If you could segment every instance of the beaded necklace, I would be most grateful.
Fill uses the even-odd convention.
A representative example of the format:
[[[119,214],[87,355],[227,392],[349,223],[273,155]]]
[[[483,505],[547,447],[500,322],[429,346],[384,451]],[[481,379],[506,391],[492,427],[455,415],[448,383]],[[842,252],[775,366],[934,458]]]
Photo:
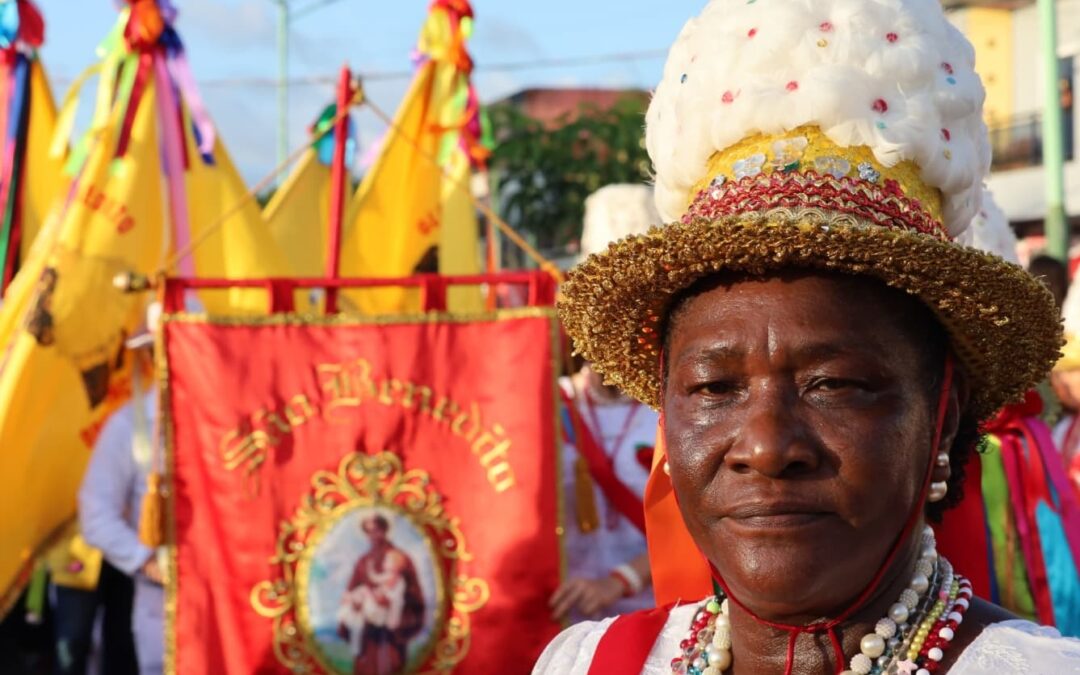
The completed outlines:
[[[930,675],[936,672],[970,602],[972,591],[967,579],[954,575],[951,563],[937,555],[932,529],[926,528],[923,534],[923,549],[909,585],[889,609],[888,615],[877,622],[875,629],[860,640],[860,653],[851,658],[849,666],[841,675],[881,675],[887,673]],[[681,654],[670,663],[674,675],[721,675],[732,664],[729,601],[719,594],[699,608],[692,623],[689,636],[680,643]]]

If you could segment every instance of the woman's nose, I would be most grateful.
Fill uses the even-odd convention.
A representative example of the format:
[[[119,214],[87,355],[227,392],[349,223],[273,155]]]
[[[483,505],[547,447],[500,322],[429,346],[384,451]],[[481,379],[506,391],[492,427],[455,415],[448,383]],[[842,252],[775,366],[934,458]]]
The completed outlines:
[[[737,473],[756,473],[772,478],[787,478],[812,472],[820,466],[821,457],[797,411],[797,395],[782,384],[766,383],[752,387],[744,409],[745,413],[744,422],[733,444],[724,457],[725,464]]]

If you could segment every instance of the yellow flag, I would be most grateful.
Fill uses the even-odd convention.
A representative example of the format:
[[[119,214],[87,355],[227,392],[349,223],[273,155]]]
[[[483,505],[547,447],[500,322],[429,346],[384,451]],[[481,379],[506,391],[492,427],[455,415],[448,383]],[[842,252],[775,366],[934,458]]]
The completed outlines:
[[[476,215],[476,208],[468,192],[471,188],[471,170],[468,156],[459,148],[454,148],[442,190],[443,201],[439,247],[439,271],[446,275],[467,275],[480,273],[479,246],[479,226]],[[457,313],[482,311],[485,307],[480,288],[475,286],[453,286],[448,291],[448,310]]]
[[[22,186],[23,194],[21,227],[22,231],[20,259],[24,261],[29,257],[29,251],[46,217],[48,210],[53,206],[58,195],[63,194],[69,183],[62,170],[64,157],[50,152],[52,137],[57,121],[57,109],[42,64],[36,59],[31,63],[29,83],[30,101],[24,176]]]
[[[74,514],[76,493],[96,434],[106,417],[128,397],[130,365],[122,343],[141,324],[146,297],[122,294],[112,286],[113,275],[130,270],[150,274],[161,264],[169,240],[163,236],[163,205],[153,88],[151,83],[135,116],[128,154],[114,160],[119,114],[98,131],[71,200],[42,235],[52,237],[51,246],[38,248],[17,276],[0,311],[0,342],[4,350],[0,363],[0,447],[7,449],[0,456],[0,542],[0,611],[15,597],[23,573],[51,536]]]
[[[192,134],[186,134],[190,163],[185,182],[192,241],[200,241],[194,251],[194,268],[197,277],[239,279],[295,276],[298,272],[290,267],[282,250],[263,221],[257,202],[248,196],[248,190],[223,144],[218,140],[213,155],[213,164],[208,165],[200,157]],[[207,311],[218,315],[266,314],[268,307],[268,296],[264,290],[229,289],[220,291],[203,291],[199,297]]]
[[[312,149],[305,153],[263,210],[263,219],[269,233],[285,253],[290,267],[296,275],[304,277],[323,277],[326,272],[326,253],[329,210],[331,169],[318,160],[317,152]]]
[[[443,134],[435,126],[456,74],[451,68],[429,61],[422,65],[388,132],[377,160],[365,176],[357,191],[342,241],[340,270],[342,277],[405,277],[420,271],[437,272],[435,265],[424,269],[425,257],[433,258],[439,239],[442,173],[435,161]],[[345,296],[364,314],[384,314],[405,311],[407,300],[417,295],[397,288],[348,292]]]

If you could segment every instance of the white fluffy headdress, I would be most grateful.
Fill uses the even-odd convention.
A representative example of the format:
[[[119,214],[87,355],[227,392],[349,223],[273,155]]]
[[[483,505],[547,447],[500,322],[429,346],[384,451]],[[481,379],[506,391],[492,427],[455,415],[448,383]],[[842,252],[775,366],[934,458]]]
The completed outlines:
[[[1017,249],[1017,239],[1006,215],[994,200],[992,193],[984,189],[981,208],[969,227],[958,238],[959,243],[976,248],[998,256],[1009,262],[1020,265]]]
[[[805,125],[816,125],[838,146],[868,146],[884,167],[911,159],[921,168],[923,182],[943,191],[945,224],[951,236],[960,235],[978,211],[982,180],[989,167],[990,151],[981,112],[985,92],[975,71],[973,46],[945,19],[938,0],[711,0],[699,17],[688,22],[670,51],[663,76],[647,114],[647,146],[656,170],[657,206],[665,220],[677,220],[687,210],[693,186],[705,176],[710,156],[753,134],[778,134]]]
[[[605,250],[610,243],[632,235],[644,234],[649,228],[662,222],[656,208],[653,190],[650,186],[635,184],[612,184],[599,189],[586,199],[582,239],[581,244],[583,257]]]

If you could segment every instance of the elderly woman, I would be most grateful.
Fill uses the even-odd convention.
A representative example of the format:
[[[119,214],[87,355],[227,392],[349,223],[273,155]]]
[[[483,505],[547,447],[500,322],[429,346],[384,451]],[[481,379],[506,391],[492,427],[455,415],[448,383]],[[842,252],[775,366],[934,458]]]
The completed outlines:
[[[553,642],[535,667],[537,673],[954,673],[1051,672],[1080,664],[1080,646],[974,597],[969,582],[939,554],[926,522],[957,501],[966,463],[978,439],[978,424],[1041,380],[1057,356],[1061,329],[1047,289],[1017,266],[955,242],[976,212],[989,154],[972,49],[931,0],[714,0],[682,30],[648,115],[647,143],[656,169],[658,206],[670,224],[617,243],[580,266],[566,284],[560,311],[577,347],[610,382],[661,411],[669,475],[685,526],[711,571],[716,596],[569,629]]]

